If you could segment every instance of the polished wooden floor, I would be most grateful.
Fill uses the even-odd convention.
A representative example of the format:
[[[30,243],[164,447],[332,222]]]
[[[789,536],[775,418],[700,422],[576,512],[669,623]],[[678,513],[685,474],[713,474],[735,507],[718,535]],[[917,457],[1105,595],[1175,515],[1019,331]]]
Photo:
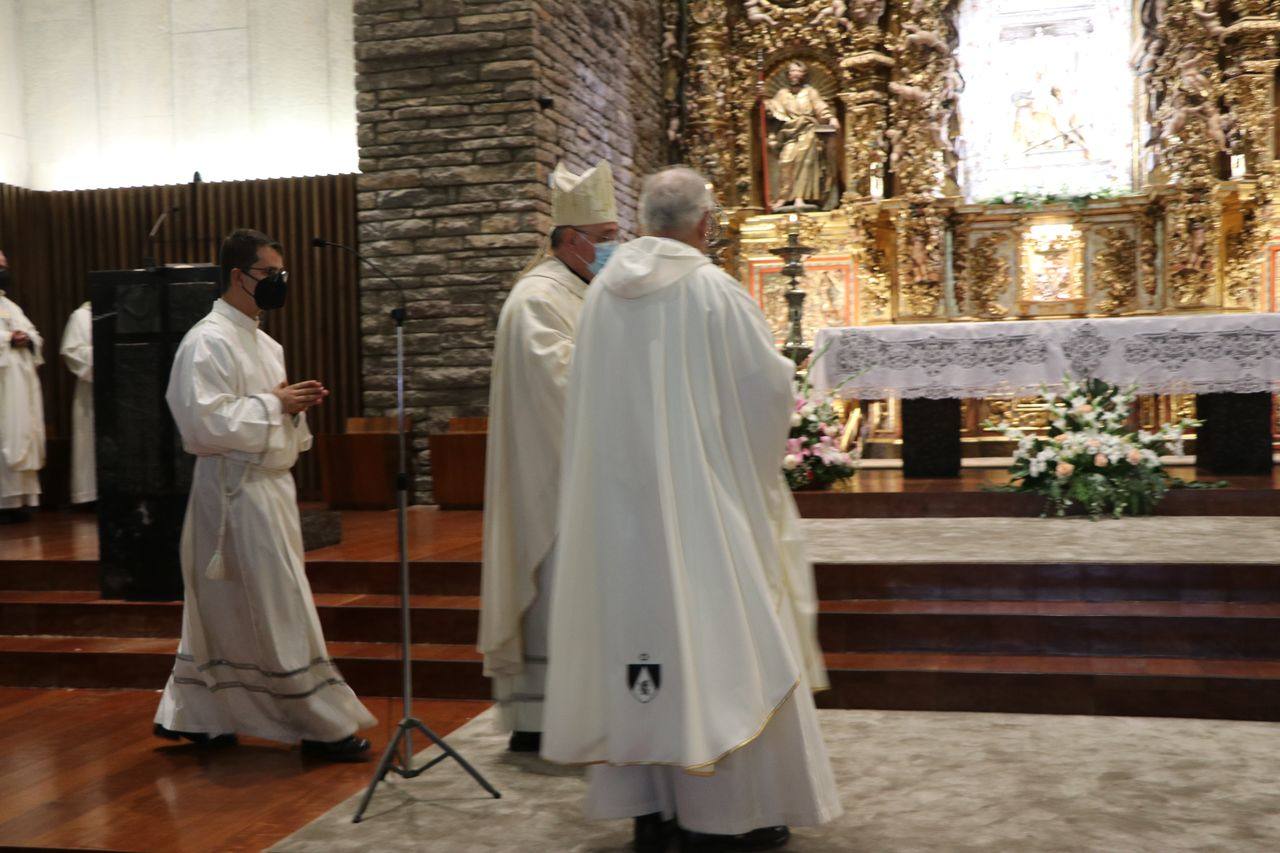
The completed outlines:
[[[304,759],[296,747],[246,738],[238,747],[215,749],[170,743],[148,735],[159,693],[151,691],[0,688],[0,846],[128,851],[256,851],[270,847],[367,785],[373,764],[333,764]],[[489,706],[483,701],[419,701],[414,713],[439,734],[450,733]],[[376,751],[381,751],[400,716],[399,702],[376,698],[364,700],[380,723],[369,735]],[[431,773],[461,773],[460,769],[446,762]]]

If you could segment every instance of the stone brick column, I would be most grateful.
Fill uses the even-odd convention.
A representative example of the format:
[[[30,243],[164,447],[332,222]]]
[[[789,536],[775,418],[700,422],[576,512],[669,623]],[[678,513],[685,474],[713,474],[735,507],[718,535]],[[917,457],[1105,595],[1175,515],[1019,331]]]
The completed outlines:
[[[624,228],[632,229],[639,177],[662,163],[658,0],[638,0],[622,8],[553,0],[356,0],[355,30],[360,158],[358,209],[360,250],[403,284],[409,311],[406,325],[407,399],[413,426],[416,501],[429,501],[432,491],[426,435],[443,430],[451,417],[486,415],[494,329],[504,296],[550,230],[548,176],[558,158],[580,169],[600,158],[609,158],[617,176]],[[368,416],[394,413],[394,327],[386,313],[399,302],[393,284],[362,269],[363,409]]]

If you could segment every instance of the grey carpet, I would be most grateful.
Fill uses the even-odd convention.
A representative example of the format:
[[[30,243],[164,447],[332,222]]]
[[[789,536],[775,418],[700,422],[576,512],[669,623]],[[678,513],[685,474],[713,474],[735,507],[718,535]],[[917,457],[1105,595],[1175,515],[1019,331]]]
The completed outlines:
[[[821,719],[841,789],[845,815],[827,827],[797,830],[788,849],[796,851],[1140,851],[1280,851],[1280,725],[1172,719],[915,712],[821,711]],[[507,755],[490,710],[449,738],[504,794],[492,801],[458,768],[446,763],[414,781],[397,780],[380,789],[364,824],[350,824],[356,796],[272,848],[283,851],[619,851],[628,849],[630,826],[623,821],[592,825],[580,816],[583,781],[578,772],[548,765],[533,757]]]

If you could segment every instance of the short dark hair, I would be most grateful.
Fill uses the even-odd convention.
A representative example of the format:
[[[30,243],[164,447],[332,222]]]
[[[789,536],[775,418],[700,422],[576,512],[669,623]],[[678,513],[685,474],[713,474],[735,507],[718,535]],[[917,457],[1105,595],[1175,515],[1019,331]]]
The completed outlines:
[[[559,248],[565,237],[567,231],[571,229],[571,226],[555,226],[551,232],[550,237],[550,245],[552,249]]]
[[[225,293],[230,286],[232,270],[252,267],[257,260],[258,252],[261,247],[266,246],[275,250],[283,255],[283,247],[280,242],[255,229],[241,228],[233,231],[223,240],[219,254],[221,281],[221,291]]]

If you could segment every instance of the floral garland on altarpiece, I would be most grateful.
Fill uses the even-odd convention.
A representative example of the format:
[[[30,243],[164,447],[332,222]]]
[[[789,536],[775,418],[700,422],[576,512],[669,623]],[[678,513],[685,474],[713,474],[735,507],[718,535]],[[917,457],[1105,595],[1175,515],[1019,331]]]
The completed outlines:
[[[1078,381],[1067,377],[1060,392],[1041,389],[1050,411],[1048,434],[1033,435],[1014,425],[987,421],[986,426],[1017,442],[1013,464],[1010,468],[1012,483],[997,490],[1035,493],[1047,498],[1046,515],[1050,512],[1062,517],[1072,505],[1078,505],[1091,517],[1152,514],[1169,489],[1179,487],[1214,488],[1225,484],[1188,482],[1167,473],[1161,460],[1162,455],[1182,455],[1184,434],[1202,423],[1189,418],[1161,426],[1157,431],[1130,431],[1125,427],[1136,395],[1097,379]]]

